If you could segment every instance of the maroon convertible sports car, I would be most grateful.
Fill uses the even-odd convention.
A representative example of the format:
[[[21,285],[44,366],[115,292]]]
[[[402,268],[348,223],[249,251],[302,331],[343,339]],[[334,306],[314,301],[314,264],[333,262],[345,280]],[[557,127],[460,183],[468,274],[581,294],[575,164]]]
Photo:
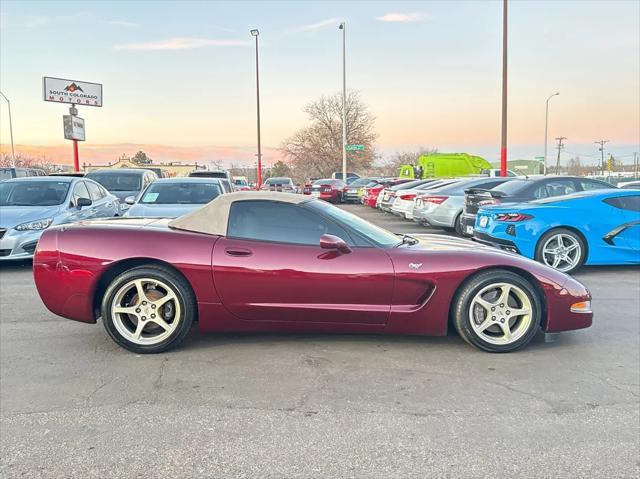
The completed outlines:
[[[95,323],[100,316],[108,333],[119,345],[138,353],[157,353],[181,343],[196,320],[201,331],[296,331],[446,335],[450,322],[467,342],[489,352],[512,351],[528,343],[540,327],[548,333],[590,327],[592,320],[591,295],[581,283],[546,266],[516,255],[458,239],[436,235],[399,237],[327,203],[306,196],[283,193],[239,192],[223,195],[199,209],[175,220],[122,218],[60,226],[46,231],[38,243],[34,261],[34,276],[40,296],[51,312],[80,322]]]

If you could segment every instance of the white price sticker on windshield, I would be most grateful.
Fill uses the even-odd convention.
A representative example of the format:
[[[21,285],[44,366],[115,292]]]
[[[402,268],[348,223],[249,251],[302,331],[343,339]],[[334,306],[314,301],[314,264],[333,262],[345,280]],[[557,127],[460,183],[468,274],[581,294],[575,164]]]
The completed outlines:
[[[155,192],[148,192],[144,197],[143,202],[148,203],[152,203],[156,201],[159,195],[159,193]]]

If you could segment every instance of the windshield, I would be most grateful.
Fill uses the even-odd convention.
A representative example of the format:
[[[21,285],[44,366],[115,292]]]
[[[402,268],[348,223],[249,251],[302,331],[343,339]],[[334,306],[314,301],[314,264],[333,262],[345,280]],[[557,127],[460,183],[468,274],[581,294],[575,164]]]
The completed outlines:
[[[142,175],[133,173],[96,173],[94,174],[88,174],[87,177],[99,183],[109,191],[135,191],[140,190]]]
[[[370,179],[364,178],[360,178],[350,183],[350,186],[364,186],[370,183],[371,181]]]
[[[279,185],[285,184],[289,184],[293,181],[289,178],[284,177],[282,178],[270,178],[265,181],[265,184],[269,185],[276,184],[281,184]]]
[[[495,191],[502,192],[502,193],[509,194],[515,193],[520,191],[531,182],[524,180],[512,180],[499,185],[491,190]]]
[[[12,170],[7,168],[8,169],[0,169],[0,180],[10,179],[13,178]]]
[[[313,185],[331,185],[334,180],[330,179],[321,179],[313,182]]]
[[[242,186],[247,186],[247,181],[243,179],[235,179],[234,182],[235,185]]]
[[[58,181],[17,181],[15,182],[6,182],[0,183],[0,206],[50,206],[62,204],[66,198],[70,183]]]
[[[341,224],[347,225],[354,229],[369,239],[376,244],[383,247],[391,247],[397,245],[399,241],[398,237],[392,233],[365,220],[360,217],[322,201],[313,201],[308,203],[309,207],[320,211],[325,215],[335,220]]]
[[[391,187],[390,189],[394,191],[413,188],[421,185],[427,182],[428,181],[422,180],[413,180],[415,181],[411,181],[404,183],[399,184]]]
[[[218,183],[172,182],[155,182],[148,187],[140,202],[143,204],[204,204],[209,202],[221,194]]]

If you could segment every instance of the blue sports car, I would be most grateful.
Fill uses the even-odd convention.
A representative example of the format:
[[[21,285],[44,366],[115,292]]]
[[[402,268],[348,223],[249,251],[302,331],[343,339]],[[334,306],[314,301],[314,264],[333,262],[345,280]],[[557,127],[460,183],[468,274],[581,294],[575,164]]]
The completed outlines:
[[[474,240],[524,255],[566,273],[574,271],[583,264],[596,265],[640,264],[640,190],[625,190],[612,189],[576,193],[560,197],[543,199],[525,203],[514,203],[480,209],[477,215],[474,232]]]

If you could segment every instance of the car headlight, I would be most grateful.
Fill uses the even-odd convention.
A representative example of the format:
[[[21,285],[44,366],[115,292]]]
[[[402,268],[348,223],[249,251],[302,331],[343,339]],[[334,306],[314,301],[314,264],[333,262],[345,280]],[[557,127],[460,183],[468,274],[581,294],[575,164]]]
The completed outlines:
[[[48,228],[52,224],[53,220],[51,217],[47,219],[43,219],[31,222],[24,223],[16,226],[14,229],[18,231],[37,230],[42,230]]]

